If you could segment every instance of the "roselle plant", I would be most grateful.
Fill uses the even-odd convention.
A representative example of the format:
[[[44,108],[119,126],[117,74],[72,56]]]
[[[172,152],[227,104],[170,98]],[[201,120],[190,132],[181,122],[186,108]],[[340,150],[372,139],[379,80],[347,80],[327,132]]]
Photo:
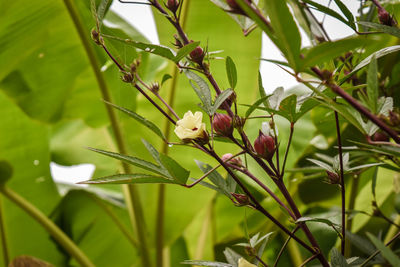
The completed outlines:
[[[90,266],[178,266],[182,264],[201,266],[400,266],[397,239],[400,235],[399,196],[400,138],[399,79],[400,31],[397,26],[400,1],[359,1],[358,13],[351,12],[345,1],[335,0],[326,4],[309,0],[163,0],[119,1],[129,5],[147,5],[152,8],[162,46],[152,44],[110,9],[111,1],[44,1],[3,3],[1,11],[7,26],[0,29],[0,105],[4,115],[0,122],[0,152],[0,193],[6,198],[0,202],[1,264],[5,266],[19,263]],[[272,73],[259,74],[261,32],[266,34],[286,60],[260,59],[276,64],[300,83],[293,88],[263,89]],[[92,162],[96,167],[94,178],[80,183],[91,185],[81,189],[59,184],[65,193],[56,190],[48,170],[50,160],[63,165]],[[341,22],[355,33],[349,37],[332,41],[334,33],[325,29],[321,15]]]

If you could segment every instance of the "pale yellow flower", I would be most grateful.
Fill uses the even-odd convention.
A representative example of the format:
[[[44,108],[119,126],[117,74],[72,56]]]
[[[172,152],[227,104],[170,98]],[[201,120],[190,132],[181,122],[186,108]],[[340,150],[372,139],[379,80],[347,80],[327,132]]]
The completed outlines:
[[[250,263],[246,260],[244,258],[240,258],[238,262],[238,267],[258,267],[255,265]]]
[[[177,121],[176,126],[174,131],[177,136],[182,140],[189,139],[203,138],[206,134],[206,127],[205,123],[202,122],[202,118],[203,114],[200,112],[195,112],[195,114],[194,114],[190,111],[189,111],[184,114],[184,116],[181,120]]]

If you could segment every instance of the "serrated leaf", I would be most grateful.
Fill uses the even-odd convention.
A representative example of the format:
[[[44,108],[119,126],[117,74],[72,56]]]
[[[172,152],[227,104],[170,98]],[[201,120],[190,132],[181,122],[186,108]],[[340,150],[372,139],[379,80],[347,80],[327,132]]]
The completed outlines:
[[[385,244],[373,235],[370,233],[366,233],[368,237],[375,246],[381,253],[384,258],[393,266],[400,266],[400,258],[389,248],[385,246]]]
[[[199,76],[191,71],[185,70],[184,72],[189,80],[191,85],[200,99],[204,106],[205,107],[203,107],[207,114],[212,115],[212,109],[213,111],[212,104],[211,93],[208,84]],[[194,85],[192,82],[193,80],[195,83]]]
[[[168,156],[164,154],[160,154],[160,159],[163,165],[170,175],[170,177],[177,181],[180,184],[186,184],[187,181],[189,177],[190,171],[189,171],[185,169],[178,163],[175,160]]]
[[[175,52],[170,48],[165,46],[159,45],[150,44],[142,42],[132,40],[128,39],[123,39],[115,36],[102,34],[103,37],[119,41],[131,46],[142,50],[146,52],[160,56],[175,62]]]
[[[331,267],[347,267],[349,266],[344,256],[334,247],[331,251],[330,256],[331,254]]]
[[[346,172],[350,172],[361,169],[369,168],[371,167],[384,165],[386,163],[379,162],[378,163],[374,163],[366,164],[361,165],[350,168],[347,170],[346,171]]]
[[[90,150],[110,157],[123,161],[127,163],[138,167],[149,171],[157,173],[163,176],[166,174],[162,171],[161,167],[150,162],[135,157],[124,155],[117,153],[111,152],[93,148],[87,148]]]
[[[102,23],[102,21],[104,17],[106,11],[109,6],[110,5],[109,0],[102,0],[98,7],[97,12],[97,17],[100,23]]]
[[[309,111],[313,109],[315,107],[319,105],[319,101],[318,103],[315,99],[312,98],[310,98],[306,100],[305,101],[300,107],[299,111],[296,113],[294,121],[296,122],[304,115]],[[298,101],[299,103],[299,100]]]
[[[200,43],[201,42],[192,42],[188,44],[179,49],[174,59],[174,62],[178,63],[179,61],[185,57],[195,49]]]
[[[219,262],[208,261],[192,260],[186,260],[182,262],[181,263],[181,264],[194,265],[201,266],[218,267],[234,267],[233,265],[225,263]]]
[[[374,54],[371,59],[370,64],[368,69],[367,80],[367,93],[369,102],[369,106],[371,110],[374,114],[377,114],[378,91],[378,69],[376,57]]]
[[[291,95],[282,100],[279,106],[279,110],[282,112],[279,114],[283,116],[291,122],[295,122],[296,114],[297,96],[294,94]]]
[[[121,111],[127,115],[134,119],[149,129],[164,140],[166,140],[165,136],[164,135],[160,129],[153,123],[145,118],[130,110],[119,106],[109,102],[105,101],[103,101],[107,104]]]
[[[150,175],[148,174],[119,174],[117,175],[107,176],[78,183],[81,184],[126,184],[147,183],[161,183],[176,184],[177,182],[173,180],[166,177]]]
[[[234,91],[232,89],[228,89],[223,91],[219,94],[215,100],[214,105],[212,107],[212,116],[224,102],[227,98],[229,98]]]
[[[236,87],[237,81],[237,72],[236,67],[232,59],[228,56],[226,59],[226,70],[229,83],[232,89],[233,89]]]

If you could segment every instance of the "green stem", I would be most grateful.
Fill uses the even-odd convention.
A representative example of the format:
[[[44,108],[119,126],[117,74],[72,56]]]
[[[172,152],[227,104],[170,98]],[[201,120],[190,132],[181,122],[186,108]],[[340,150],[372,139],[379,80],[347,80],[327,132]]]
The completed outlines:
[[[5,232],[4,218],[3,209],[2,203],[3,203],[2,199],[0,199],[0,221],[1,241],[3,253],[3,256],[4,266],[8,266],[9,264],[9,254],[6,237]]]
[[[100,70],[100,64],[97,58],[89,36],[89,34],[80,18],[79,13],[73,0],[64,0],[64,3],[69,13],[78,33],[95,76],[101,93],[104,100],[112,103],[108,88],[104,77]],[[151,263],[145,233],[145,227],[143,211],[140,201],[139,193],[135,185],[122,185],[125,198],[133,229],[136,230],[138,237],[140,248],[142,262],[144,266],[151,266]],[[105,104],[106,109],[117,144],[118,149],[121,154],[126,154],[127,149],[114,111],[110,105]],[[129,165],[125,163],[122,164],[125,173],[129,173],[130,169]]]
[[[17,205],[27,213],[34,219],[43,226],[48,233],[69,253],[72,257],[74,257],[81,266],[95,266],[91,261],[71,239],[52,221],[44,214],[37,208],[28,201],[6,186],[0,187],[0,192],[5,196],[11,201]]]

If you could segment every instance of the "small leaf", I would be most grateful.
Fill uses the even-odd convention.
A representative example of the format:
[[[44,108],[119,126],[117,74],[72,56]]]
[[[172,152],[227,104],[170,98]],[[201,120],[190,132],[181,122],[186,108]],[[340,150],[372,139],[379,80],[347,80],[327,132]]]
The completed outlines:
[[[369,106],[371,110],[374,114],[377,114],[378,91],[378,72],[377,61],[375,55],[374,54],[372,58],[371,59],[370,65],[368,69],[367,82],[367,93],[369,102]]]
[[[153,123],[145,118],[130,110],[119,106],[114,104],[107,101],[103,101],[107,104],[121,111],[127,115],[134,119],[149,129],[164,140],[166,140],[165,136],[164,135],[160,129]]]
[[[218,267],[234,267],[233,265],[225,263],[219,262],[208,261],[192,260],[186,260],[183,262],[181,262],[181,264],[194,265],[201,266]]]
[[[393,266],[400,266],[400,260],[399,258],[390,248],[386,247],[384,243],[370,233],[366,233],[368,237],[375,246],[382,254],[383,257]]]
[[[168,80],[172,78],[173,77],[169,74],[164,74],[162,80],[161,85],[162,85]]]
[[[225,180],[215,169],[213,172],[212,172],[207,176],[209,180],[221,190],[224,194],[230,198],[231,197],[230,193],[233,191],[229,191],[229,189]],[[197,165],[203,173],[206,173],[212,169],[213,168],[209,165],[197,160],[195,160],[195,161]]]
[[[336,4],[342,12],[346,17],[350,23],[354,23],[354,18],[350,10],[346,7],[341,0],[334,0]]]
[[[212,106],[211,93],[207,83],[199,76],[191,71],[185,70],[184,72],[190,81],[190,83],[193,88],[200,99],[204,106],[204,108],[208,115],[212,116]],[[194,85],[192,82],[193,80],[195,83]]]
[[[375,168],[375,170],[372,178],[371,187],[371,191],[374,198],[376,197],[376,186],[378,174],[378,168]]]
[[[79,184],[126,184],[147,183],[162,183],[175,184],[177,183],[173,180],[166,177],[157,176],[146,174],[120,174],[116,175],[108,176],[104,177],[90,180],[82,182],[79,182]]]
[[[263,102],[264,107],[268,107],[267,95],[263,86],[263,84],[261,74],[262,73],[258,72],[258,86],[260,97],[261,98],[265,98],[265,100]]]
[[[313,109],[315,107],[319,105],[319,104],[315,99],[311,98],[310,98],[306,100],[305,101],[301,106],[298,112],[296,113],[294,121],[296,122],[297,121],[304,115],[309,111]]]
[[[229,248],[226,248],[223,252],[228,262],[229,263],[234,266],[237,267],[239,259],[243,257],[241,255],[237,253],[233,250]]]
[[[117,153],[111,152],[93,148],[88,148],[89,150],[108,156],[125,162],[149,171],[157,173],[163,176],[165,175],[165,174],[159,166],[145,160],[130,156],[124,155]]]
[[[102,0],[97,10],[97,16],[99,20],[99,21],[101,24],[104,17],[105,13],[107,9],[110,5],[109,0]]]
[[[163,154],[160,154],[160,159],[162,163],[162,164],[166,169],[172,178],[176,180],[179,184],[186,184],[187,180],[188,180],[190,172],[177,163],[175,160],[168,156]]]
[[[178,63],[178,62],[194,50],[200,43],[201,42],[192,42],[188,44],[179,49],[175,58],[174,57],[174,62]]]
[[[344,256],[334,247],[331,251],[331,267],[345,267],[349,266]]]
[[[226,59],[226,70],[229,83],[232,89],[233,89],[236,87],[237,81],[237,72],[236,67],[232,59],[228,56]]]
[[[162,167],[163,167],[162,163],[160,159],[160,155],[158,151],[146,140],[142,138],[141,140],[143,144],[144,144],[146,148],[149,152],[150,154],[157,163]]]
[[[234,91],[232,89],[229,89],[222,91],[222,93],[218,95],[212,108],[212,116],[224,102],[225,100],[231,96]]]
[[[117,37],[103,34],[102,36],[111,39],[126,43],[126,44],[142,50],[146,52],[160,56],[168,59],[174,62],[175,62],[175,57],[176,59],[175,53],[171,48],[164,46],[145,43],[128,39],[124,39]]]

